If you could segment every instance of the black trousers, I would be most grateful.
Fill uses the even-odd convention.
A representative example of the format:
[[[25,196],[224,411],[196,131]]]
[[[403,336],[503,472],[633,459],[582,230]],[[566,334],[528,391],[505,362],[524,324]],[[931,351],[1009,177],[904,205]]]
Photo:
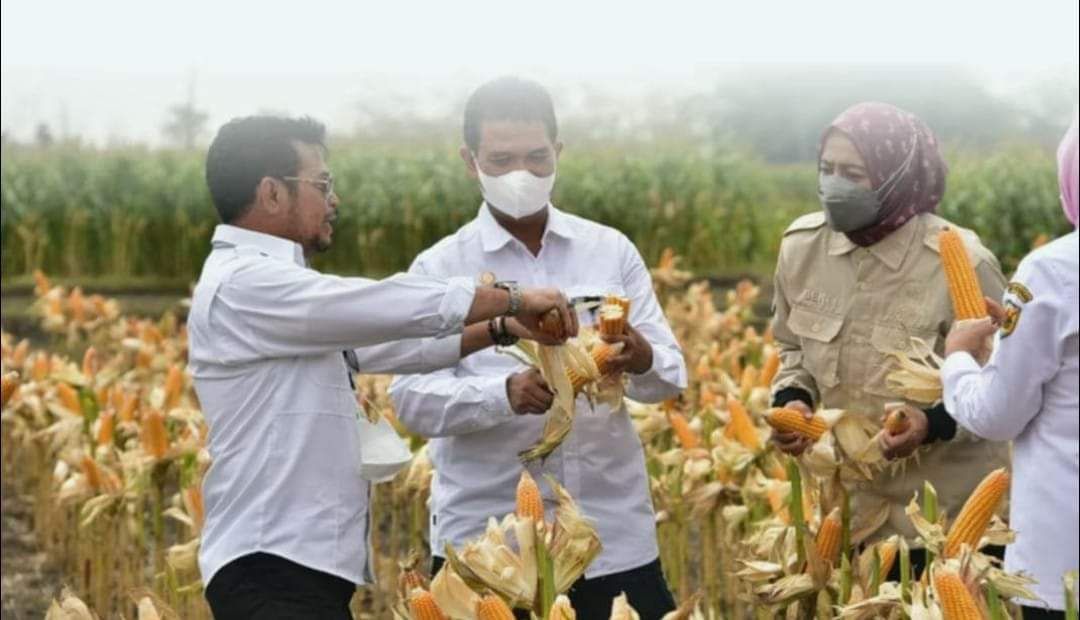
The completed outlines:
[[[580,578],[573,585],[567,594],[579,619],[602,619],[610,616],[613,599],[623,592],[642,620],[661,620],[662,616],[676,608],[675,601],[665,581],[659,559],[648,564],[627,571],[590,579]],[[438,572],[445,561],[443,557],[433,556],[431,575]],[[515,619],[528,620],[530,616],[527,611],[515,610]]]
[[[912,574],[912,579],[919,579],[925,569],[926,563],[926,552],[922,549],[911,549],[910,555]],[[986,555],[1002,560],[1004,557],[1005,548],[1000,546],[989,545],[980,550]],[[886,580],[899,582],[900,578],[900,564],[898,559],[893,565]]]
[[[205,595],[215,620],[244,620],[257,618],[271,620],[299,620],[303,619],[352,620],[349,605],[356,585],[342,578],[309,568],[277,556],[264,553],[255,553],[234,560],[219,570],[205,589]]]

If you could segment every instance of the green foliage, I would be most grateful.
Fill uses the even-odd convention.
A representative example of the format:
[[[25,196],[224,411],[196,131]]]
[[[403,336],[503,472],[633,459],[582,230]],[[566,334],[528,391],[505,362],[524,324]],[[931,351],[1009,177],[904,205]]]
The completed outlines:
[[[201,153],[131,149],[91,150],[67,146],[47,149],[9,149],[4,152],[2,171],[2,274],[5,279],[26,275],[38,268],[58,277],[118,277],[194,280],[206,254],[216,218],[205,187]],[[684,266],[703,274],[770,273],[784,227],[798,215],[817,209],[814,168],[808,164],[771,165],[733,153],[714,154],[693,148],[636,148],[620,151],[596,147],[567,151],[560,163],[555,203],[566,210],[618,228],[636,243],[646,261],[653,263],[668,245],[685,257]],[[317,258],[316,266],[331,273],[379,275],[407,268],[413,256],[474,217],[480,200],[476,184],[465,175],[462,161],[452,149],[431,146],[406,149],[377,146],[343,145],[332,150],[330,164],[337,177],[342,201],[333,250]],[[1055,169],[1051,153],[1032,147],[1016,147],[985,154],[950,155],[952,167],[941,215],[975,230],[1011,271],[1040,233],[1052,238],[1068,230],[1060,211]]]

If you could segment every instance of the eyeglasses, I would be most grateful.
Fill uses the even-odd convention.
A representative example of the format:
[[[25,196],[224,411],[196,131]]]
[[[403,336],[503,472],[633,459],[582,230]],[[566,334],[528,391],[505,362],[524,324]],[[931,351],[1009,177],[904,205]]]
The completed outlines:
[[[329,198],[334,191],[335,179],[331,176],[323,178],[316,178],[292,176],[281,177],[283,181],[298,182],[303,182],[313,185],[321,191],[325,198]]]

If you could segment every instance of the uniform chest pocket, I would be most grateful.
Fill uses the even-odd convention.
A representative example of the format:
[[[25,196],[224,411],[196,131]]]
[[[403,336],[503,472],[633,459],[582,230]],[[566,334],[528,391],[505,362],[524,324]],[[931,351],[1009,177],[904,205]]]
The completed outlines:
[[[839,381],[837,369],[840,350],[840,342],[839,335],[844,323],[844,317],[826,314],[797,306],[792,308],[787,321],[788,328],[799,337],[803,358],[803,366],[813,377],[819,387],[835,387]]]
[[[305,390],[306,396],[310,401],[305,407],[316,411],[355,414],[357,406],[355,395],[349,381],[349,371],[342,352],[331,352],[315,357],[303,358],[300,363],[304,366],[305,374],[313,389]]]

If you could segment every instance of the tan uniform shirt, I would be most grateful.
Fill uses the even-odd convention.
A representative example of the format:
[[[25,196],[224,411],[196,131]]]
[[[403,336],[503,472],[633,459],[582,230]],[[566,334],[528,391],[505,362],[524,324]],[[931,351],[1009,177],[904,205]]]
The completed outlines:
[[[878,244],[863,248],[826,226],[824,214],[820,212],[798,218],[787,230],[782,241],[775,280],[774,330],[781,352],[781,368],[773,384],[773,392],[790,387],[802,388],[814,397],[814,406],[845,409],[879,422],[886,403],[903,401],[888,389],[885,376],[895,368],[888,351],[909,350],[909,337],[923,338],[939,354],[943,353],[945,336],[955,318],[938,252],[937,234],[944,226],[959,229],[969,250],[985,296],[998,299],[1007,283],[994,256],[983,246],[975,234],[930,214],[920,214]],[[954,517],[971,491],[990,470],[1008,464],[1008,444],[982,441],[961,430],[952,441],[938,442],[918,452],[918,460],[909,459],[902,468],[886,466],[873,481],[860,485],[853,493],[853,516],[880,514],[888,504],[888,520],[869,540],[897,533],[915,535],[904,508],[927,479],[937,488],[940,507]]]

